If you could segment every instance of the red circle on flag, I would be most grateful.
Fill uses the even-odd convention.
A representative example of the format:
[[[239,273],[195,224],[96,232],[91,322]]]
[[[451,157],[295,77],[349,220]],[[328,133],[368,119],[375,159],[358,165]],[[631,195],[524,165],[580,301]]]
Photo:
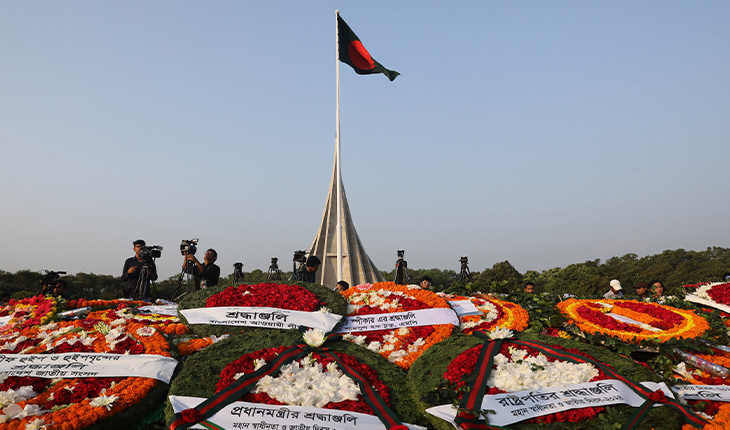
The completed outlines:
[[[364,47],[360,41],[351,41],[348,47],[348,54],[352,63],[358,68],[364,70],[370,70],[374,68],[374,61],[367,50]]]

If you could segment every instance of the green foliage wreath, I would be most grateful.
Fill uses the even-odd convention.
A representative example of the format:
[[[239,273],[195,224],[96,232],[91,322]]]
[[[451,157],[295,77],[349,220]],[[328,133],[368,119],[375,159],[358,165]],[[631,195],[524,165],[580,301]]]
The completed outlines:
[[[478,338],[459,334],[444,341],[426,351],[413,365],[408,373],[408,384],[414,394],[417,409],[425,414],[430,422],[429,427],[439,430],[453,430],[453,426],[449,423],[426,413],[426,409],[437,405],[450,403],[456,394],[448,386],[443,376],[449,363],[460,354],[468,349],[484,342]],[[520,333],[514,337],[520,340],[539,341],[548,344],[577,349],[589,355],[598,361],[611,365],[621,374],[637,382],[653,381],[658,383],[662,379],[646,368],[627,358],[618,355],[608,350],[577,341],[540,335]],[[634,413],[635,409],[624,404],[614,407],[608,407],[606,412],[600,414],[593,420],[575,423],[563,422],[556,422],[548,424],[530,423],[525,422],[512,424],[508,428],[524,430],[531,429],[607,429],[620,428]],[[674,409],[667,407],[653,408],[640,424],[639,429],[648,430],[653,428],[666,430],[681,429],[683,423],[679,413]]]
[[[209,398],[215,393],[215,386],[223,369],[231,362],[245,354],[269,348],[292,345],[301,340],[301,333],[293,330],[261,330],[257,332],[250,332],[230,337],[199,352],[184,361],[183,367],[179,374],[172,382],[169,395],[178,395]],[[400,368],[379,355],[360,346],[344,341],[329,341],[324,346],[356,358],[360,362],[366,364],[376,371],[380,380],[384,382],[390,389],[391,409],[405,422],[416,424],[425,424],[424,416],[413,407],[413,400],[406,382],[406,374]],[[165,413],[168,422],[174,414],[171,405],[167,402]]]

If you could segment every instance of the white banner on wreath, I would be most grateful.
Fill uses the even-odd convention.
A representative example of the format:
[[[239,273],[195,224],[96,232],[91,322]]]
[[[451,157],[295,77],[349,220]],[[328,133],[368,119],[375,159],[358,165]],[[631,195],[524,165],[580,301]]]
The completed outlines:
[[[177,363],[173,358],[156,355],[132,355],[77,352],[73,353],[49,354],[0,354],[0,373],[9,376],[28,376],[46,378],[114,377],[140,377],[156,379],[166,383],[170,382]]]
[[[678,386],[672,386],[671,389],[681,397],[686,400],[699,400],[725,402],[730,402],[730,386],[726,385],[682,385]]]
[[[7,316],[1,317],[0,318],[0,327],[1,327],[9,323],[9,322],[12,318],[12,316],[8,315]]]
[[[273,405],[243,402],[235,402],[228,405],[206,420],[227,430],[238,429],[263,430],[382,430],[387,429],[376,416],[354,412],[331,409],[324,409],[309,407],[282,405]],[[206,400],[206,398],[179,396],[168,396],[175,413],[194,407]],[[427,430],[423,427],[405,423],[409,428],[415,430]],[[206,429],[201,425],[194,425],[192,429]]]
[[[471,300],[459,300],[455,301],[448,301],[448,302],[452,309],[456,312],[457,316],[477,315],[481,315],[483,313],[478,309],[476,307]]]
[[[685,300],[695,303],[715,308],[730,314],[730,306],[724,305],[711,300],[704,299],[699,297],[695,295],[690,294],[685,296]]]
[[[174,316],[178,316],[177,304],[173,305],[160,305],[146,306],[138,308],[139,311],[146,313]]]
[[[318,329],[327,332],[331,331],[341,319],[341,315],[321,312],[309,312],[266,307],[212,307],[206,308],[187,309],[179,311],[187,320],[191,324],[202,324],[244,326],[264,328],[295,329],[301,326]]]
[[[396,329],[404,327],[420,326],[444,324],[450,324],[458,326],[459,322],[455,312],[449,308],[432,308],[412,311],[377,314],[361,315],[350,317],[345,317],[335,329],[337,333],[368,331],[391,329]]]
[[[626,384],[618,380],[609,379],[593,382],[557,387],[543,388],[537,391],[525,391],[484,396],[481,409],[496,411],[489,414],[489,425],[504,426],[517,422],[572,409],[620,404],[627,404],[633,407],[637,407],[643,404],[645,399],[638,395]],[[428,413],[453,423],[457,412],[452,405],[442,405],[427,409]],[[643,386],[653,391],[661,388],[665,395],[674,397],[672,393],[664,383],[644,382]]]

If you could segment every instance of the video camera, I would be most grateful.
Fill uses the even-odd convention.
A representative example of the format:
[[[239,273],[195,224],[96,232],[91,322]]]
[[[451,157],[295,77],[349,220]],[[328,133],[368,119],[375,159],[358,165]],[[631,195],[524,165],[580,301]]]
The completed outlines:
[[[60,275],[64,275],[67,273],[64,271],[51,271],[45,270],[45,274],[43,278],[40,282],[44,285],[54,285],[59,282],[60,278]]]
[[[147,246],[141,247],[139,253],[139,257],[145,261],[148,264],[152,263],[155,258],[161,258],[161,251],[164,247],[157,245]]]
[[[192,238],[194,239],[187,240],[183,239],[180,248],[181,255],[193,255],[197,252],[197,248],[198,238]]]
[[[64,271],[51,271],[45,270],[45,274],[40,282],[42,286],[41,294],[46,294],[51,292],[51,291],[60,280],[60,275],[64,275],[67,273]]]
[[[300,249],[299,251],[295,251],[294,254],[293,261],[298,263],[302,263],[302,264],[306,263],[307,258],[306,255],[306,251],[302,251]]]

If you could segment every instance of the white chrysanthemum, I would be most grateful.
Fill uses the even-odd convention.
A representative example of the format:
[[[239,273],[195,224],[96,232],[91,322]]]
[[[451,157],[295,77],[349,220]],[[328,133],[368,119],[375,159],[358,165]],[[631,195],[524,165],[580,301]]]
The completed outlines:
[[[332,312],[330,308],[328,307],[322,307],[318,309],[317,312],[328,314],[330,314]]]
[[[30,386],[25,386],[20,388],[17,390],[9,390],[0,392],[0,409],[5,408],[16,403],[24,401],[36,396],[37,395]],[[6,414],[9,412],[5,412]]]
[[[315,348],[320,346],[324,343],[325,339],[325,334],[322,330],[316,329],[308,329],[303,335],[304,342],[308,345]]]
[[[294,362],[281,367],[281,371],[275,379],[269,376],[261,378],[257,384],[254,393],[266,392],[270,396],[284,403],[291,405],[315,407],[320,408],[329,402],[339,402],[347,400],[356,400],[360,391],[356,383],[340,371],[334,363],[329,363],[326,373],[321,364],[306,357],[301,362]]]
[[[55,330],[58,325],[57,323],[53,322],[47,324],[39,326],[39,330],[42,331]]]
[[[90,403],[91,406],[98,407],[106,407],[107,411],[111,409],[112,405],[118,398],[118,396],[107,396],[103,394],[102,395],[93,399]]]
[[[488,383],[489,387],[495,387],[508,392],[514,392],[528,390],[535,391],[544,387],[563,386],[584,383],[589,381],[600,373],[593,365],[586,363],[575,364],[561,361],[549,362],[542,353],[534,357],[528,357],[525,352],[514,348],[510,348],[508,357],[502,354],[497,354],[494,359],[497,369],[491,373]]]
[[[1,372],[0,375],[0,384],[3,384],[7,377],[7,374],[5,372]]]
[[[24,430],[40,430],[48,428],[45,424],[44,420],[40,418],[39,418],[30,422],[25,426]]]
[[[235,374],[233,378],[234,380],[238,380],[241,377],[245,375],[245,372],[242,372]]]
[[[504,327],[497,327],[489,332],[488,335],[491,339],[502,339],[511,338],[514,334],[512,331]]]
[[[381,343],[377,341],[371,341],[367,346],[368,349],[375,352],[379,352],[379,351],[381,347]]]
[[[405,327],[404,327],[397,329],[397,334],[403,336],[408,334],[409,333],[409,329]]]
[[[408,354],[407,351],[403,350],[399,350],[395,351],[389,355],[388,360],[393,363],[395,363],[401,360]]]

